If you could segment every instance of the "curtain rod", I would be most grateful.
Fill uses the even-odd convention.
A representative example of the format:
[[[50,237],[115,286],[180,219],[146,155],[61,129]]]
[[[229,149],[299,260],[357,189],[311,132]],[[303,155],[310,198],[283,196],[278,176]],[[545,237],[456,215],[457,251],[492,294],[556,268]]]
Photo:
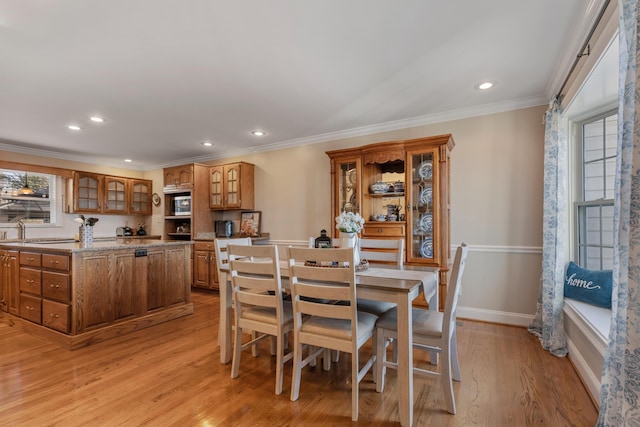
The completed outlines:
[[[589,56],[590,52],[590,43],[591,39],[603,16],[610,3],[610,0],[606,0],[597,17],[594,24],[590,30],[582,47],[575,59],[569,71],[556,96],[557,100],[561,100],[562,92],[567,84],[579,61],[583,56]],[[586,54],[584,53],[585,49],[588,50]]]

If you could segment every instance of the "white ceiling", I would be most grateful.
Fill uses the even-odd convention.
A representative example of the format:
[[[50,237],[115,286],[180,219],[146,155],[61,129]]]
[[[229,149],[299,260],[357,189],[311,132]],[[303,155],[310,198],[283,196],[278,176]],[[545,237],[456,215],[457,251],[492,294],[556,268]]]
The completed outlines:
[[[187,0],[0,0],[0,149],[142,170],[193,161],[201,161],[298,144],[302,144],[547,103],[557,92],[603,0],[547,0],[525,1],[501,0],[302,0]],[[480,92],[473,87],[486,79],[497,83],[494,89]],[[92,126],[87,118],[93,114],[103,115],[107,123]],[[64,126],[76,122],[84,130],[73,133]],[[249,133],[258,128],[268,133],[259,139]],[[211,149],[200,145],[205,139],[215,142]]]

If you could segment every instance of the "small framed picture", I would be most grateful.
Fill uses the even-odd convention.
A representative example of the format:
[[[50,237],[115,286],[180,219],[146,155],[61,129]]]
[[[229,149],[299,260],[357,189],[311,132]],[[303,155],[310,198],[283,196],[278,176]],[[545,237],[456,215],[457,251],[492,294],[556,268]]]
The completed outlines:
[[[251,211],[249,212],[242,212],[241,214],[240,235],[247,236],[259,236],[260,234],[261,215],[261,211]]]

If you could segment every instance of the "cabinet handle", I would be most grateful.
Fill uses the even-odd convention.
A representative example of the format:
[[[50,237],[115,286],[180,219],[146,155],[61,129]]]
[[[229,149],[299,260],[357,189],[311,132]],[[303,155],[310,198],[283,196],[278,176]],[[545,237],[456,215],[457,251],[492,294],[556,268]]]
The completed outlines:
[[[382,233],[382,229],[380,228],[379,227],[377,231],[379,232],[377,233]]]
[[[54,289],[57,289],[61,286],[57,284],[50,284],[50,288],[52,289],[56,288]]]
[[[31,257],[27,257],[26,259],[28,262],[32,262],[35,261],[35,258]]]
[[[51,264],[55,264],[55,265],[59,264],[59,261],[57,260],[51,260],[50,262]]]
[[[26,279],[25,282],[29,284],[33,284],[34,282],[34,280]]]
[[[58,319],[59,317],[59,315],[52,313],[50,313],[50,317],[52,317]]]

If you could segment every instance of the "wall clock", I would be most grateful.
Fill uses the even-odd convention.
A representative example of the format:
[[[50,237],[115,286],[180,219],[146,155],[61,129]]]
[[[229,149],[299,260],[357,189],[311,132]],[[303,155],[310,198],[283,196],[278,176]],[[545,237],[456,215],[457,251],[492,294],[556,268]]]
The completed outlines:
[[[157,193],[153,193],[152,197],[152,201],[155,207],[159,206],[161,202],[161,198],[160,197]]]

